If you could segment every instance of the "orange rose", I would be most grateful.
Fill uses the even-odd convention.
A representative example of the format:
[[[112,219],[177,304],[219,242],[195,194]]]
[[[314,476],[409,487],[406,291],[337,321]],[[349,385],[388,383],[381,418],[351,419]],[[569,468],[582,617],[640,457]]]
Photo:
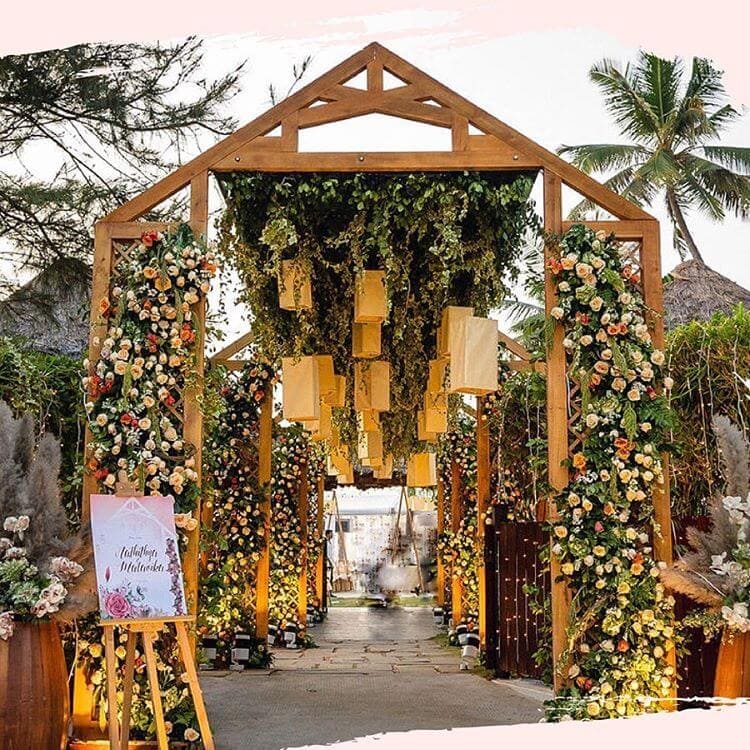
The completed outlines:
[[[584,470],[586,467],[586,459],[584,454],[579,452],[579,453],[574,454],[572,462],[573,467],[580,470]]]

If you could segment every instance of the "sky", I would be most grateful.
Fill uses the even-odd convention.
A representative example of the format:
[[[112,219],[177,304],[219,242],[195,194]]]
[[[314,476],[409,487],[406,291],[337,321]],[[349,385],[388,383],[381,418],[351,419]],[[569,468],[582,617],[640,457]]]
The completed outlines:
[[[520,7],[500,2],[428,2],[363,0],[355,6],[333,1],[297,6],[294,13],[284,11],[286,3],[262,6],[254,15],[245,7],[219,0],[190,12],[189,3],[178,4],[183,11],[166,16],[170,2],[152,8],[150,23],[134,23],[142,2],[134,0],[127,18],[116,22],[91,12],[86,24],[56,24],[64,6],[51,8],[48,23],[31,29],[14,15],[27,11],[15,7],[0,34],[0,54],[89,40],[173,38],[191,32],[207,32],[204,74],[215,77],[238,62],[246,61],[241,91],[230,107],[241,125],[269,108],[268,84],[284,92],[291,81],[291,66],[310,55],[311,63],[304,84],[371,41],[379,42],[552,151],[562,144],[619,141],[619,135],[587,73],[592,63],[606,57],[624,62],[634,59],[640,45],[664,55],[711,55],[724,70],[735,107],[750,101],[750,80],[747,75],[744,34],[735,24],[703,23],[702,18],[675,20],[676,3],[649,3],[633,0],[625,13],[586,0],[560,5],[548,5],[544,14],[532,13],[542,5],[531,1]],[[444,130],[400,121],[397,125],[373,116],[304,132],[300,142],[303,150],[397,150],[442,147],[447,136]],[[746,259],[750,241],[750,223],[730,218],[718,225],[697,214],[689,215],[689,225],[710,266],[750,288],[750,264]],[[651,208],[662,223],[663,270],[669,271],[680,260],[672,248],[671,227],[661,206]],[[750,113],[726,133],[725,144],[750,146]],[[714,20],[739,10],[742,5],[719,0],[711,5]],[[232,16],[217,11],[228,6],[245,9]],[[566,197],[566,208],[573,206],[574,196]],[[79,8],[98,7],[81,1]]]

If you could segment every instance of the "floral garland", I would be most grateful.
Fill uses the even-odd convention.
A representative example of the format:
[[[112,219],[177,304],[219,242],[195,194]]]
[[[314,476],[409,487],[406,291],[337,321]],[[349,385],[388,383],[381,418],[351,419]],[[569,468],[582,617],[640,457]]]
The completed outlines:
[[[92,437],[86,466],[105,489],[114,490],[119,471],[124,470],[129,477],[138,477],[143,488],[153,493],[170,493],[175,495],[177,510],[187,511],[193,507],[198,491],[192,447],[184,443],[176,410],[188,380],[197,337],[201,336],[193,309],[207,294],[216,269],[213,253],[201,242],[195,239],[189,226],[183,224],[173,233],[146,232],[132,248],[123,268],[118,269],[114,286],[107,296],[98,301],[98,310],[108,325],[105,340],[93,342],[102,346],[98,358],[82,381],[87,393],[86,410]]]
[[[220,389],[221,406],[205,444],[206,473],[210,482],[213,512],[211,528],[204,532],[206,542],[204,575],[201,582],[200,631],[203,635],[217,636],[220,659],[228,660],[232,639],[236,631],[253,632],[255,596],[252,591],[254,570],[264,547],[265,518],[261,510],[263,498],[257,475],[258,465],[257,444],[260,410],[266,398],[271,397],[276,376],[272,367],[262,363],[248,363],[238,375],[227,377]]]
[[[645,318],[645,305],[639,288],[640,274],[614,239],[576,224],[561,240],[559,256],[548,261],[558,291],[558,305],[550,311],[553,319],[564,323],[570,378],[580,383],[581,409],[571,428],[581,436],[580,448],[571,456],[572,479],[558,500],[559,519],[554,522],[552,552],[559,559],[563,576],[573,592],[568,651],[560,660],[568,666],[569,684],[549,706],[549,718],[617,717],[658,710],[661,701],[670,697],[676,675],[666,656],[676,645],[671,599],[659,581],[659,568],[654,557],[649,534],[670,533],[653,527],[651,499],[654,488],[663,481],[660,453],[669,416],[666,398],[659,393],[658,382],[669,388],[672,382],[660,374],[665,355],[653,345]]]
[[[273,456],[275,462],[271,487],[271,560],[269,605],[271,621],[279,624],[282,628],[288,625],[295,625],[301,633],[306,623],[299,622],[298,611],[299,578],[302,571],[302,530],[298,513],[299,485],[308,463],[308,441],[300,427],[294,426],[281,431],[275,440]]]
[[[479,609],[479,562],[476,539],[478,522],[477,511],[477,449],[474,423],[466,419],[459,419],[456,429],[442,436],[438,456],[439,470],[443,483],[449,494],[453,479],[452,470],[453,461],[458,466],[461,484],[463,513],[456,532],[446,525],[438,540],[437,551],[445,568],[454,579],[460,579],[462,584],[462,622],[472,628],[478,623]]]

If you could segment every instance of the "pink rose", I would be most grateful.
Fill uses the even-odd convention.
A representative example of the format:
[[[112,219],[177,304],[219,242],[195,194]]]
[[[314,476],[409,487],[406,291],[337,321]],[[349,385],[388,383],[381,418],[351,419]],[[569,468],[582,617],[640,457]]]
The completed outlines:
[[[125,597],[121,594],[117,592],[113,592],[106,595],[104,604],[105,606],[105,610],[113,619],[122,619],[128,617],[131,613],[131,606]]]

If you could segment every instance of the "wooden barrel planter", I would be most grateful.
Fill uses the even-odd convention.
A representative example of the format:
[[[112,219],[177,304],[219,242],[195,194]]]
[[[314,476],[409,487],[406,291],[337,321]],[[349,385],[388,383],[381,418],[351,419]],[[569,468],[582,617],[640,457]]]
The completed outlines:
[[[0,640],[0,750],[60,750],[66,746],[69,711],[68,687],[66,665],[58,627],[54,622],[15,623],[15,632],[8,641]]]
[[[730,636],[725,630],[721,643],[719,651],[714,684],[714,695],[718,697],[733,698],[750,697],[750,633],[735,633]]]

